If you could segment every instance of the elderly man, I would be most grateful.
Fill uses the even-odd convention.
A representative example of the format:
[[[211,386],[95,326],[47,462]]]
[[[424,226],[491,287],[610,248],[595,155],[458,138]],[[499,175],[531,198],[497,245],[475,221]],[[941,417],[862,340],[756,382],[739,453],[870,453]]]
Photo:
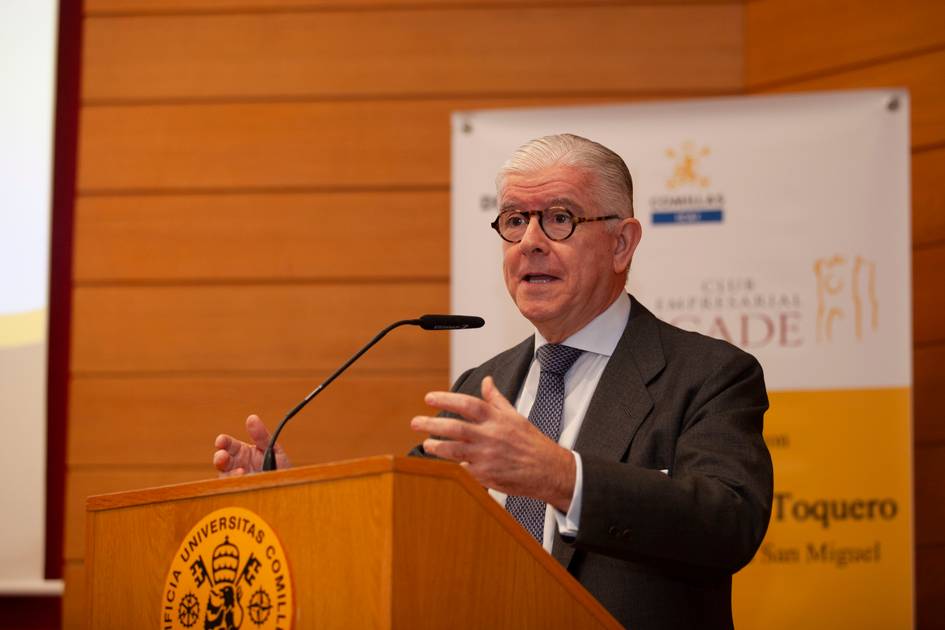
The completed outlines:
[[[753,357],[724,342],[669,326],[625,293],[628,270],[642,230],[633,213],[631,176],[621,157],[600,144],[569,134],[539,138],[521,147],[502,168],[497,180],[499,212],[493,226],[504,241],[504,278],[511,297],[536,330],[534,336],[460,376],[451,392],[430,392],[424,400],[442,415],[414,417],[410,426],[430,435],[413,453],[458,461],[621,622],[631,628],[731,628],[731,575],[751,559],[766,532],[772,500],[772,464],[761,434],[767,402],[761,367]],[[269,434],[253,415],[246,422],[255,446],[220,435],[213,461],[223,473],[257,469]]]

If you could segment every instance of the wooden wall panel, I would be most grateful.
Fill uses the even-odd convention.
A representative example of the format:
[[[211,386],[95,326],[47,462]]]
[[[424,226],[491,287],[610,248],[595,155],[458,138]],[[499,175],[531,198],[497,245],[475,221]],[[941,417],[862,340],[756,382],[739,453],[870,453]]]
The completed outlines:
[[[920,446],[915,449],[915,529],[917,545],[945,545],[945,530],[939,525],[945,521],[945,462],[945,443],[935,445]]]
[[[118,189],[154,191],[225,188],[241,191],[257,188],[323,187],[327,188],[444,186],[448,181],[449,111],[463,107],[461,102],[360,101],[356,102],[276,103],[246,103],[199,106],[183,105],[85,107],[81,116],[78,185],[81,193]]]
[[[451,10],[258,13],[219,15],[128,17],[87,21],[84,35],[83,96],[85,102],[168,99],[312,97],[501,93],[507,95],[558,94],[579,91],[637,91],[740,88],[742,76],[739,5],[522,7],[514,5],[503,8],[467,8],[462,11]]]
[[[508,0],[477,0],[474,4],[468,0],[266,0],[264,5],[260,0],[84,0],[84,8],[86,16],[163,14],[174,13],[178,14],[228,12],[261,12],[303,10],[350,10],[365,9],[386,10],[394,8],[411,9],[448,6],[462,8],[472,5],[479,7],[502,7],[511,4]],[[515,0],[514,5],[537,5],[541,6],[570,5],[580,5],[583,0]],[[687,5],[710,4],[736,4],[742,1],[730,2],[726,0],[656,0],[659,5],[676,4]],[[595,5],[615,5],[654,4],[653,0],[594,0]]]
[[[925,246],[945,241],[945,178],[945,148],[935,150],[915,152],[912,157],[913,246]]]
[[[232,280],[277,278],[299,280],[403,279],[448,280],[449,194],[446,189],[434,191],[402,191],[327,193],[96,196],[79,198],[76,208],[74,277],[78,283],[141,280]]]
[[[916,348],[914,356],[914,436],[917,443],[945,443],[945,398],[942,394],[945,390],[945,344],[932,344]]]
[[[243,434],[245,417],[254,412],[271,428],[299,401],[329,374],[323,371],[304,378],[255,377],[78,378],[73,381],[70,414],[72,421],[67,455],[72,466],[159,466],[171,460],[180,465],[210,467],[213,441],[219,433]],[[354,367],[309,404],[285,429],[280,439],[294,463],[316,463],[388,453],[405,454],[421,437],[409,429],[409,420],[415,415],[433,412],[422,402],[425,392],[449,388],[447,370],[418,375],[372,375],[365,369]],[[128,449],[128,444],[139,444],[142,448]]]
[[[945,244],[917,250],[913,253],[913,270],[914,340],[916,344],[941,343],[945,341],[945,279]]]
[[[771,92],[787,92],[890,87],[905,87],[909,89],[911,101],[911,131],[913,148],[937,146],[945,141],[945,49],[936,52],[847,71],[777,86]]]
[[[427,283],[377,283],[326,285],[212,285],[204,286],[86,287],[77,289],[74,294],[72,369],[76,373],[205,372],[243,374],[334,369],[383,327],[397,320],[448,311],[448,284],[441,282]],[[439,369],[447,364],[448,333],[410,327],[395,331],[359,363],[372,369],[424,370]]]
[[[925,548],[922,554],[918,555],[916,561],[916,585],[917,623],[916,627],[920,630],[940,630],[945,627],[945,606],[942,606],[942,593],[945,593],[945,545],[937,545]]]
[[[789,81],[806,75],[830,73],[847,66],[858,66],[899,55],[908,55],[925,48],[945,46],[945,4],[939,0],[912,0],[905,2],[846,0],[766,0],[746,3],[746,38],[748,54],[745,61],[747,87],[754,89],[766,84]]]

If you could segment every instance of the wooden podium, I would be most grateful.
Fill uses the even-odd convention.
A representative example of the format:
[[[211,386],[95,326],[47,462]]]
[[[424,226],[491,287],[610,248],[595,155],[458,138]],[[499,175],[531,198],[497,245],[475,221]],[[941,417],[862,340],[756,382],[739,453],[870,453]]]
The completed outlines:
[[[204,627],[204,615],[211,615],[226,590],[240,595],[235,623],[244,629],[274,627],[331,628],[620,628],[619,624],[459,466],[413,458],[387,456],[93,497],[88,498],[87,597],[89,628]],[[272,542],[281,542],[282,557]],[[207,520],[207,515],[219,511],[220,516]]]

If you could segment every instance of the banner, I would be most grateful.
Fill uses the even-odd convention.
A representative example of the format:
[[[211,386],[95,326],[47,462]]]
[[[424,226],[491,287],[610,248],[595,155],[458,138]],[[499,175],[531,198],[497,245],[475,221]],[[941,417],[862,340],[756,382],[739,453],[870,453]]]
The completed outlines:
[[[451,337],[451,369],[454,376],[532,333],[508,296],[501,276],[501,241],[489,226],[496,213],[494,178],[503,161],[523,142],[550,133],[572,132],[603,143],[624,157],[635,180],[635,213],[644,228],[627,287],[645,305],[667,322],[729,341],[755,355],[763,365],[772,407],[765,417],[765,436],[775,464],[774,508],[768,535],[754,560],[734,578],[736,627],[909,627],[913,622],[911,379],[911,304],[908,93],[896,90],[871,90],[770,97],[752,97],[597,107],[461,112],[453,115],[452,312],[482,314],[488,326]]]

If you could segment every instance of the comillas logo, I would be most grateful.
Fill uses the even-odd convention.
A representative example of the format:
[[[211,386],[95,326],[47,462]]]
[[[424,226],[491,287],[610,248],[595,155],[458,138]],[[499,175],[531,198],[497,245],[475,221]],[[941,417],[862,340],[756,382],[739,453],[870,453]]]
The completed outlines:
[[[699,172],[700,161],[712,153],[707,145],[697,149],[693,142],[684,142],[678,150],[670,148],[666,150],[666,156],[674,161],[674,167],[672,176],[666,180],[666,189],[673,190],[683,186],[692,185],[707,189],[711,180]]]
[[[161,602],[160,627],[164,630],[193,628],[235,630],[242,628],[290,629],[293,621],[293,590],[286,557],[274,532],[259,516],[246,509],[231,507],[212,512],[195,525],[183,540],[167,574]]]
[[[711,149],[707,146],[697,146],[693,141],[685,141],[677,148],[668,148],[665,153],[672,165],[665,182],[666,194],[656,195],[650,199],[651,220],[653,225],[684,225],[700,223],[721,223],[724,217],[724,197],[722,193],[709,190],[711,179],[706,173],[704,161],[711,155]]]

